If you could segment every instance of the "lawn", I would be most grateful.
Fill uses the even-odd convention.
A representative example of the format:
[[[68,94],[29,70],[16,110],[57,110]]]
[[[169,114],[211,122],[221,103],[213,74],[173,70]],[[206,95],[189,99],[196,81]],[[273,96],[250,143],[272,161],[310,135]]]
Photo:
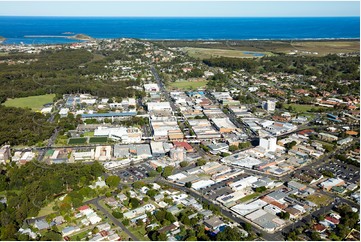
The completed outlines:
[[[94,135],[94,131],[90,131],[88,132],[84,132],[83,136],[84,134],[84,137],[93,137]]]
[[[93,137],[89,138],[89,143],[106,143],[108,139],[108,137]]]
[[[213,57],[221,57],[242,58],[250,58],[261,57],[264,55],[268,55],[271,53],[259,52],[243,51],[239,50],[223,49],[200,48],[193,48],[187,47],[183,49],[187,52],[187,54],[190,56],[194,58],[201,59],[205,59]]]
[[[53,209],[53,208],[55,205],[55,201],[54,201],[50,203],[46,206],[42,208],[39,212],[37,217],[45,216],[51,214],[55,212]]]
[[[244,203],[257,197],[261,194],[257,192],[256,192],[254,193],[253,193],[244,197],[239,200],[239,203]]]
[[[139,240],[144,241],[150,241],[150,239],[148,237],[145,229],[144,226],[136,226],[136,224],[133,228],[133,226],[129,226],[128,228],[130,232],[136,236]]]
[[[45,95],[35,96],[31,96],[23,98],[8,99],[4,104],[5,106],[10,107],[30,108],[34,111],[38,111],[42,109],[43,105],[48,103],[52,103],[55,96],[55,94],[47,94]]]
[[[329,204],[332,200],[332,198],[328,196],[322,194],[316,193],[315,194],[309,195],[306,199],[318,205],[319,206],[325,206]]]
[[[312,108],[317,110],[321,108],[322,108],[322,107],[311,105],[295,104],[284,104],[284,108],[286,108],[286,109],[290,106],[292,107],[295,112],[304,113],[302,112],[307,112],[312,109]]]
[[[202,81],[183,81],[173,82],[168,85],[171,87],[186,90],[190,90],[197,89],[203,87],[205,87],[208,81],[204,80]]]
[[[76,144],[85,144],[87,142],[87,138],[70,138],[68,142],[69,145]]]

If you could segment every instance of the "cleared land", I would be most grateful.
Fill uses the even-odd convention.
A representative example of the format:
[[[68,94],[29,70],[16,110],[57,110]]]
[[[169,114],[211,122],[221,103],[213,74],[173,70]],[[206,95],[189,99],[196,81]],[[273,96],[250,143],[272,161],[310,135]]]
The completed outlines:
[[[286,109],[290,107],[291,106],[295,112],[307,112],[311,110],[312,109],[319,110],[321,108],[325,108],[323,107],[311,105],[295,104],[284,104],[284,106]]]
[[[242,198],[237,202],[242,203],[243,203],[255,198],[259,196],[261,194],[257,192],[255,192],[255,193],[248,195]]]
[[[299,55],[309,55],[320,56],[330,54],[360,52],[360,40],[347,40],[307,41],[265,41],[257,40],[259,41],[243,40],[230,40],[226,41],[157,41],[165,47],[184,47],[199,48],[218,49],[261,52],[282,53],[289,53],[297,50]],[[317,55],[312,53],[317,51]],[[301,53],[304,52],[312,52],[308,53]]]
[[[331,202],[332,200],[332,198],[328,196],[322,194],[316,193],[317,194],[313,194],[307,197],[306,199],[320,206],[325,206]]]
[[[270,53],[258,52],[243,51],[237,50],[218,49],[200,48],[193,48],[187,47],[183,49],[183,50],[187,52],[188,55],[194,58],[201,59],[205,59],[215,57],[221,57],[242,58],[258,58],[263,56],[264,55],[270,55]]]
[[[68,142],[69,145],[76,144],[85,144],[87,142],[87,138],[70,138]]]
[[[202,81],[181,81],[169,83],[169,86],[173,88],[176,88],[186,90],[191,90],[203,87],[205,87],[208,81],[206,80]]]
[[[35,96],[31,96],[23,98],[8,99],[4,104],[6,106],[11,107],[30,108],[34,111],[38,111],[42,109],[43,105],[48,103],[52,103],[55,96],[55,94],[47,94],[45,95]]]
[[[89,143],[106,143],[108,139],[107,137],[93,137],[89,138]]]

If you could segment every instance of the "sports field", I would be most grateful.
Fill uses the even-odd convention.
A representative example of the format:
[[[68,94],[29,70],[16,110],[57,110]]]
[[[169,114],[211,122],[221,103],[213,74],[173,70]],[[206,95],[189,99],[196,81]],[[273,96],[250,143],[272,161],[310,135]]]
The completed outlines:
[[[43,105],[48,103],[52,103],[55,96],[55,94],[47,94],[45,95],[36,96],[32,96],[21,98],[9,99],[3,104],[6,106],[11,107],[30,108],[34,111],[38,111],[42,109]]]
[[[207,80],[204,80],[200,81],[181,81],[169,83],[169,86],[173,88],[176,88],[186,90],[191,90],[203,87],[205,87],[208,81]]]
[[[87,138],[70,138],[68,142],[69,146],[70,145],[76,144],[74,145],[81,144],[85,144],[87,142]]]
[[[108,138],[106,137],[90,137],[89,139],[89,143],[106,143]]]

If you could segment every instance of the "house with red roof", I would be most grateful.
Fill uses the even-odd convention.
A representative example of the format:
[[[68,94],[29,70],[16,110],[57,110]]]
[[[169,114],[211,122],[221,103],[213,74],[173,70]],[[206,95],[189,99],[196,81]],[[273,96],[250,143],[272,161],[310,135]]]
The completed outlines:
[[[185,142],[180,142],[176,141],[178,142],[173,142],[173,145],[176,147],[181,147],[185,149],[187,153],[188,151],[188,153],[190,152],[194,152],[194,149],[193,148],[189,143]]]

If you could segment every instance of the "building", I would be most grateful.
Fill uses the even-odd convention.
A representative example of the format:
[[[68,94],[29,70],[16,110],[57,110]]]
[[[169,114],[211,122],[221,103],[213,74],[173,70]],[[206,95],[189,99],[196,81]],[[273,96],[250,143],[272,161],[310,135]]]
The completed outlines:
[[[345,185],[345,181],[341,179],[337,178],[329,178],[329,179],[325,181],[320,184],[323,189],[329,191],[333,188],[332,187]]]
[[[275,137],[269,136],[267,137],[262,137],[260,138],[260,142],[259,146],[261,147],[267,151],[272,151],[272,152],[276,151],[277,145],[277,138]]]
[[[262,108],[268,111],[269,112],[274,112],[276,108],[276,102],[278,101],[274,100],[270,100],[270,99],[266,101],[263,101],[262,104]]]
[[[224,133],[229,133],[237,129],[237,128],[231,121],[228,117],[226,118],[212,118],[212,121],[215,126],[219,132]]]
[[[330,134],[324,133],[319,133],[318,135],[320,139],[324,140],[325,141],[332,141],[330,142],[334,141],[337,141],[338,139],[338,137]]]
[[[225,225],[225,223],[217,217],[215,216],[212,217],[204,221],[204,225],[209,229],[213,230],[217,230],[221,227]]]
[[[172,110],[172,109],[169,102],[149,102],[148,104],[147,102],[147,107],[149,112],[156,111],[167,111],[171,112]]]
[[[160,142],[152,141],[150,145],[151,147],[153,157],[160,157],[165,155],[166,151],[165,151],[163,146],[163,142]]]
[[[110,128],[106,127],[98,127],[94,132],[94,136],[106,136],[111,139],[119,141],[119,140],[123,143],[127,144],[132,143],[138,143],[142,142],[142,133],[138,128],[130,127],[129,128],[125,127]]]
[[[59,112],[60,117],[63,118],[67,117],[69,112],[69,108],[61,108],[61,110]]]
[[[3,145],[5,146],[1,147],[0,152],[0,163],[4,164],[9,160],[11,156],[10,149],[10,145]]]
[[[110,160],[111,158],[111,146],[97,146],[95,150],[94,159],[100,161]]]
[[[186,152],[184,148],[182,147],[175,147],[177,148],[172,148],[170,151],[170,158],[174,161],[180,161],[180,162],[185,160],[186,156]]]
[[[145,92],[159,92],[160,89],[159,88],[158,84],[154,83],[147,83],[149,84],[144,84],[144,88]]]

